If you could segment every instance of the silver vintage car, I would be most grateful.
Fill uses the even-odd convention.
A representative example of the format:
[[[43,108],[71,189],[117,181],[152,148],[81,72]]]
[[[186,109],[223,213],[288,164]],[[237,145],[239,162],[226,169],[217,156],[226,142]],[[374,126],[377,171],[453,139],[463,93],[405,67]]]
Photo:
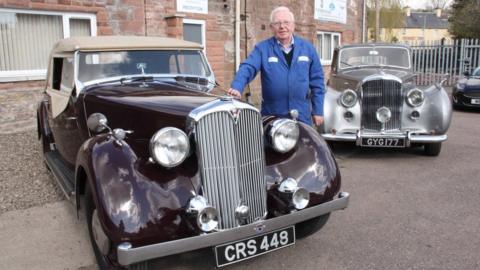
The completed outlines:
[[[442,86],[442,82],[426,87],[420,87],[415,84],[412,64],[411,49],[405,45],[381,44],[362,44],[344,46],[336,49],[333,56],[331,76],[327,84],[327,90],[324,109],[325,121],[322,132],[325,139],[331,141],[351,141],[362,147],[401,147],[423,146],[425,155],[436,156],[441,152],[441,143],[447,139],[446,134],[451,122],[452,108],[448,95]]]

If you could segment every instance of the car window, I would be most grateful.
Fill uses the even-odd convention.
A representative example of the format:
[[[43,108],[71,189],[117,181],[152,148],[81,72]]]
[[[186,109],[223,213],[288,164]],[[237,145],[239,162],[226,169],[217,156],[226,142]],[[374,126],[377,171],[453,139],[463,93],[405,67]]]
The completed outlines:
[[[78,80],[83,83],[100,79],[106,79],[111,77],[139,75],[143,74],[152,76],[159,75],[173,75],[182,74],[198,76],[210,76],[210,71],[201,51],[191,50],[144,50],[140,51],[127,51],[105,52],[79,52],[79,61]]]
[[[52,78],[52,88],[55,90],[60,90],[60,88],[62,72],[63,59],[61,58],[56,57],[54,58],[53,59]]]
[[[69,92],[73,86],[74,75],[73,58],[53,57],[52,82],[52,87],[54,90],[65,91]]]
[[[62,72],[60,86],[60,90],[69,92],[72,90],[74,78],[74,73],[73,58],[64,58],[62,62]]]
[[[410,56],[409,52],[407,48],[397,47],[354,47],[352,48],[345,48],[340,51],[339,64],[340,69],[363,66],[388,66],[404,68],[410,68]]]
[[[476,77],[480,77],[480,67],[479,67],[477,68],[476,68],[472,74],[472,75]]]

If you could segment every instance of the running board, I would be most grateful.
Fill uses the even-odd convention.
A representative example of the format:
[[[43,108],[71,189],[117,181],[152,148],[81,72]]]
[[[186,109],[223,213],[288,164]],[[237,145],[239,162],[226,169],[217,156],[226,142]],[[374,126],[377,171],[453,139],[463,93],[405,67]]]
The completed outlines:
[[[49,151],[44,154],[45,161],[47,165],[50,169],[55,178],[67,199],[71,201],[71,202],[75,202],[75,185],[74,187],[75,180],[75,176],[74,172],[66,166],[60,155],[55,149],[54,151]]]

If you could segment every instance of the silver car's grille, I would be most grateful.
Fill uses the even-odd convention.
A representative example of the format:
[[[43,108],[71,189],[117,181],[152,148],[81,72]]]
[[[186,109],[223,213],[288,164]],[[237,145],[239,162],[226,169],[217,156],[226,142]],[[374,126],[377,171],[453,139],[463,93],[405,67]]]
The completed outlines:
[[[385,130],[397,130],[401,128],[401,113],[403,102],[402,86],[400,82],[392,80],[371,80],[362,84],[362,116],[361,123],[363,129],[378,130],[379,132],[382,128],[381,123],[377,120],[376,115],[378,108],[382,107],[386,107],[390,109],[392,114],[390,121],[385,124]]]
[[[203,116],[195,123],[195,134],[204,190],[204,195],[210,203],[219,211],[220,220],[219,229],[227,229],[240,225],[235,216],[235,210],[240,204],[247,205],[250,211],[246,221],[250,223],[263,217],[266,212],[266,181],[264,175],[265,165],[262,132],[262,121],[258,111],[247,109],[237,111],[237,119],[228,111],[216,111]]]

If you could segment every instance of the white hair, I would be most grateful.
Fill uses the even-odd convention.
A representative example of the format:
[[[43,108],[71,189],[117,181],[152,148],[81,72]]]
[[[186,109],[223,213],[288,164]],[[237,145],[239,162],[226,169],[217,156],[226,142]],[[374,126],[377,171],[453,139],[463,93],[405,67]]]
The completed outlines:
[[[275,13],[282,11],[285,11],[289,13],[292,19],[292,21],[295,21],[294,16],[294,15],[290,10],[288,7],[282,6],[280,6],[276,8],[271,11],[270,18],[270,22],[274,23],[273,22],[273,21]]]

